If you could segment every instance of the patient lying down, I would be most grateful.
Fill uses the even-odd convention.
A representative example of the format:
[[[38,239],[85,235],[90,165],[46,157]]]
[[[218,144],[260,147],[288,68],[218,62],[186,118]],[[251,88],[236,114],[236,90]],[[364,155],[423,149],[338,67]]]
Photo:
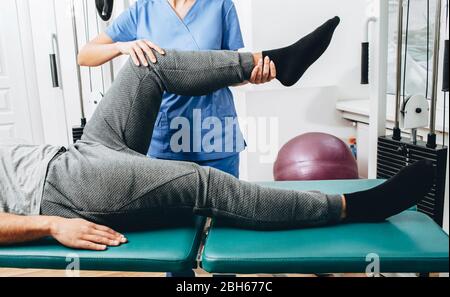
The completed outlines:
[[[125,65],[88,124],[81,140],[67,148],[50,146],[31,146],[18,143],[0,144],[0,244],[20,243],[51,236],[67,247],[82,249],[101,250],[126,243],[126,238],[116,230],[153,227],[163,220],[175,220],[181,214],[193,214],[222,219],[238,227],[265,230],[314,227],[345,223],[382,221],[415,205],[429,191],[435,177],[432,163],[422,161],[406,168],[393,178],[382,185],[367,191],[337,195],[328,195],[316,192],[301,192],[267,188],[241,181],[217,170],[189,163],[152,160],[146,157],[163,92],[194,96],[206,94],[225,87],[248,81],[261,59],[267,58],[277,64],[276,78],[287,87],[297,83],[305,72],[326,50],[339,23],[337,16],[291,46],[254,54],[223,51],[188,52],[168,51],[163,55],[158,55],[158,63],[145,67],[137,67],[131,61]]]

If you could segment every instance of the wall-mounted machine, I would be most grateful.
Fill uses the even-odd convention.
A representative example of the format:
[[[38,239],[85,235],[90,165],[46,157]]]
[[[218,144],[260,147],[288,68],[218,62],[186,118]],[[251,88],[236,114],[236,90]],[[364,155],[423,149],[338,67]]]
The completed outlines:
[[[447,147],[443,145],[437,145],[436,132],[436,117],[438,94],[438,83],[439,63],[442,2],[437,0],[433,69],[431,104],[430,108],[427,99],[424,95],[416,95],[406,98],[404,86],[405,82],[403,79],[403,95],[402,91],[402,65],[404,78],[406,73],[406,60],[402,64],[403,34],[403,20],[405,1],[399,0],[398,14],[397,71],[396,106],[394,135],[380,137],[378,143],[378,153],[377,174],[378,178],[387,179],[395,175],[403,168],[419,160],[427,159],[432,161],[435,166],[437,173],[433,188],[418,205],[419,210],[433,218],[438,224],[443,225],[447,158]],[[426,127],[428,123],[430,131],[427,142],[418,141],[416,137],[417,128]],[[402,129],[412,129],[412,139],[406,139],[402,137]],[[406,15],[409,19],[409,0],[407,0],[408,9]],[[401,103],[403,96],[403,105]]]

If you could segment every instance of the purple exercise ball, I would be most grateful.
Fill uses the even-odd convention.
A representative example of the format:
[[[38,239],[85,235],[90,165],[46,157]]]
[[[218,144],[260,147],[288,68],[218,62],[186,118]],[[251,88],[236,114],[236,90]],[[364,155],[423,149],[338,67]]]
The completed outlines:
[[[283,146],[279,153],[274,166],[274,177],[276,181],[297,181],[328,180],[359,179],[357,162],[350,149],[343,141],[336,137],[328,134],[320,133],[307,133],[293,139]]]

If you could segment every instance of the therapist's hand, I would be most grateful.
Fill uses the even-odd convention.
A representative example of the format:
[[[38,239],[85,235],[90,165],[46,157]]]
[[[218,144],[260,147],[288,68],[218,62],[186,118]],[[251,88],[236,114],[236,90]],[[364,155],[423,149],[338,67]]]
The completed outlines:
[[[154,50],[162,55],[165,55],[165,51],[158,46],[147,40],[136,40],[138,41],[122,42],[118,42],[117,47],[120,52],[125,55],[129,55],[133,61],[137,66],[148,66],[148,61],[146,57],[147,55],[152,63],[156,63],[157,59],[153,51]]]
[[[269,82],[276,78],[277,74],[276,67],[275,63],[268,58],[270,57],[266,57],[264,60],[260,59],[258,63],[255,67],[252,73],[251,77],[249,81],[252,84],[264,84]]]
[[[107,227],[99,225],[80,219],[68,219],[56,217],[52,217],[51,228],[51,236],[57,240],[60,243],[69,248],[89,250],[100,251],[106,250],[108,246],[118,246],[127,242],[126,238],[121,234]]]

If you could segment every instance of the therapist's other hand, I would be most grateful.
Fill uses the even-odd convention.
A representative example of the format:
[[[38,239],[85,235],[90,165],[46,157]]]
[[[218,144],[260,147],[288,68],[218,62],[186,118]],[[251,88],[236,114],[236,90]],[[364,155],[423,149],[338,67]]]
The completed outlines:
[[[255,67],[253,71],[250,79],[249,82],[256,85],[268,83],[269,82],[276,78],[277,74],[276,66],[274,62],[270,60],[270,58],[266,56],[264,60],[261,58],[258,63]]]
[[[138,41],[122,42],[118,42],[117,45],[118,49],[122,54],[130,56],[136,66],[148,66],[148,61],[146,55],[152,63],[156,63],[157,59],[153,51],[154,50],[162,55],[166,55],[163,49],[151,42],[147,40],[136,40]]]
[[[127,242],[127,239],[121,234],[107,227],[95,224],[82,219],[68,219],[56,217],[53,217],[51,227],[51,236],[57,240],[60,243],[69,248],[99,251],[106,250],[108,246],[111,247],[118,246]]]

